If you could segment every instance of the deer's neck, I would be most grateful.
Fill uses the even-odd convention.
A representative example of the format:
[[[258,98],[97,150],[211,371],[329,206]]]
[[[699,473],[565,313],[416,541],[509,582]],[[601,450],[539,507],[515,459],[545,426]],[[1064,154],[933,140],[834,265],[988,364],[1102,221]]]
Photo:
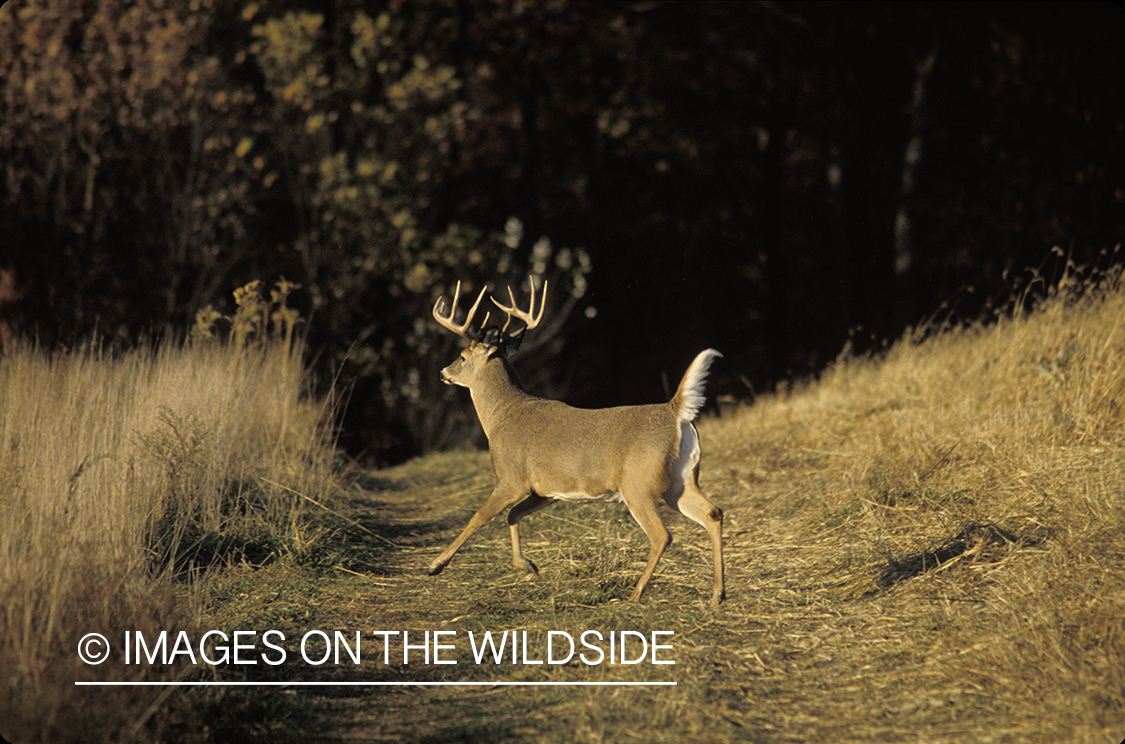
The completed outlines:
[[[491,441],[494,433],[500,425],[509,409],[514,405],[530,397],[523,388],[520,380],[506,360],[496,359],[482,370],[474,384],[470,387],[473,403],[486,436]]]

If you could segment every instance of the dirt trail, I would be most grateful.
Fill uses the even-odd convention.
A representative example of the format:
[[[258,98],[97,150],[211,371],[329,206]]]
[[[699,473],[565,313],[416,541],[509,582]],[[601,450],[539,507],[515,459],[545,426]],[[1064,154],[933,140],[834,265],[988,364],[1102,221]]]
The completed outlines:
[[[348,504],[350,559],[333,580],[320,581],[312,598],[317,626],[354,630],[453,631],[455,665],[403,664],[397,645],[389,666],[366,655],[362,666],[317,670],[318,678],[345,681],[676,681],[675,687],[362,687],[304,688],[289,694],[309,718],[299,725],[305,741],[777,741],[914,741],[937,742],[1048,741],[1063,733],[1049,721],[1025,720],[1009,707],[1008,681],[973,672],[965,660],[979,650],[963,643],[961,630],[985,609],[980,598],[948,599],[966,583],[948,578],[954,572],[928,571],[879,585],[887,567],[866,565],[849,554],[850,545],[829,527],[811,531],[800,524],[789,501],[796,486],[778,474],[758,483],[736,470],[718,468],[706,484],[726,512],[728,599],[716,612],[706,609],[708,544],[701,530],[668,511],[663,514],[676,539],[641,604],[623,603],[645,558],[644,539],[621,508],[605,505],[554,507],[528,520],[526,551],[538,562],[542,573],[530,581],[511,570],[504,521],[487,526],[439,577],[424,576],[421,569],[458,530],[492,483],[484,455],[447,455],[379,474],[377,479],[359,483]],[[474,664],[465,639],[468,632],[528,631],[534,648],[550,630],[578,635],[584,630],[673,631],[674,665]]]

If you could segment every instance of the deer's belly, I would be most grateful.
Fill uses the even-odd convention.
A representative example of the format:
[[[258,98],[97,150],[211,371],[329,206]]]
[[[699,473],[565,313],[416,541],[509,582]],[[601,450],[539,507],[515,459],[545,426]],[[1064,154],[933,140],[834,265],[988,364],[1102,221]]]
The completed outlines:
[[[601,501],[613,503],[622,501],[622,494],[618,491],[611,491],[596,495],[592,495],[584,492],[558,493],[545,494],[544,497],[550,499],[555,500],[577,502],[594,502]]]

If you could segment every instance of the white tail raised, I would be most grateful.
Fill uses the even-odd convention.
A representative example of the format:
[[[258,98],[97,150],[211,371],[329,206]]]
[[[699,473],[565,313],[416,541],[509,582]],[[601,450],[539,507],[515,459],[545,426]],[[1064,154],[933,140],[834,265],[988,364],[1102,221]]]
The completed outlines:
[[[689,367],[672,399],[662,404],[581,410],[560,402],[534,397],[524,390],[508,360],[526,333],[541,322],[546,302],[546,283],[537,315],[535,285],[532,279],[529,311],[519,310],[509,287],[510,307],[492,302],[509,316],[503,327],[487,326],[487,318],[475,328],[472,322],[487,289],[481,291],[462,324],[454,323],[460,288],[459,282],[447,315],[442,297],[436,303],[432,314],[439,324],[472,342],[441,374],[446,383],[467,387],[488,440],[496,483],[492,493],[454,541],[429,566],[428,573],[439,574],[473,533],[507,507],[514,566],[534,574],[538,568],[521,553],[518,524],[522,518],[557,501],[622,500],[650,540],[649,559],[629,600],[639,600],[672,538],[660,518],[657,507],[661,500],[706,529],[712,542],[713,581],[710,605],[717,606],[725,597],[722,545],[722,511],[709,502],[698,486],[700,451],[698,434],[692,422],[704,403],[704,384],[713,360],[722,356],[711,348],[699,354]],[[524,324],[517,334],[508,331],[513,319]]]
[[[713,349],[707,349],[696,356],[686,372],[673,399],[673,403],[679,411],[679,422],[688,423],[694,421],[705,402],[704,387],[711,365],[715,359],[722,358],[722,354]]]

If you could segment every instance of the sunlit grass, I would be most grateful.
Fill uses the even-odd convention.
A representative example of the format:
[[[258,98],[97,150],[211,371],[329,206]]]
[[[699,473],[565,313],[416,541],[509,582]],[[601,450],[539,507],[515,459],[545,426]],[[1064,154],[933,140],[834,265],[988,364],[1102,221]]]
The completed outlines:
[[[1119,741],[1125,703],[1125,463],[1125,293],[1117,273],[1068,280],[1032,309],[1013,309],[969,326],[923,329],[874,358],[841,357],[820,379],[761,399],[726,416],[699,422],[703,453],[700,484],[725,515],[728,600],[715,611],[707,610],[707,538],[697,526],[664,509],[663,517],[676,538],[640,604],[623,603],[644,564],[646,541],[620,506],[559,504],[524,520],[524,548],[541,572],[529,579],[509,566],[506,525],[499,519],[483,528],[440,576],[415,578],[487,495],[492,481],[484,455],[431,458],[382,474],[404,486],[374,498],[418,528],[340,625],[547,631],[621,628],[675,631],[675,667],[450,668],[458,678],[651,679],[666,673],[678,686],[659,690],[526,691],[496,697],[483,710],[469,693],[415,691],[395,697],[397,716],[382,725],[409,738],[467,738],[483,732],[493,740],[586,741]],[[372,697],[324,719],[341,726],[376,701]]]
[[[700,485],[723,511],[728,600],[709,609],[709,543],[701,528],[666,509],[661,514],[675,537],[641,603],[624,602],[646,561],[647,541],[620,504],[558,504],[523,520],[524,549],[541,571],[530,577],[511,567],[506,522],[499,518],[482,528],[438,577],[422,573],[491,491],[493,477],[484,452],[449,452],[329,485],[322,409],[303,398],[299,363],[279,348],[260,353],[200,344],[107,359],[90,352],[55,360],[25,348],[0,359],[0,445],[13,456],[0,462],[3,631],[4,701],[40,740],[170,740],[292,740],[689,741],[1118,741],[1125,711],[1125,350],[1125,290],[1117,273],[1067,280],[1034,308],[1013,310],[973,325],[918,331],[875,358],[841,357],[821,378],[699,423],[703,452]],[[73,653],[80,634],[183,628],[281,628],[291,640],[312,629],[478,632],[525,631],[539,646],[550,631],[672,631],[674,665],[490,664],[425,665],[366,654],[362,664],[311,666],[293,658],[273,668],[84,668]],[[173,707],[166,691],[126,695],[75,693],[73,679],[187,675],[281,680],[676,681],[675,688],[349,688],[344,695],[269,690],[184,692]],[[304,508],[333,516],[332,534],[308,518]],[[185,712],[226,721],[223,734]]]
[[[762,587],[761,550],[785,559],[771,563],[770,575],[781,569],[834,607],[852,614],[851,623],[883,625],[886,639],[907,631],[895,650],[902,658],[893,673],[908,693],[863,670],[876,662],[866,644],[880,640],[857,635],[822,653],[836,658],[843,678],[869,695],[823,697],[820,722],[803,729],[817,734],[859,732],[900,697],[945,713],[921,721],[963,716],[962,727],[1008,726],[1032,740],[1101,740],[1107,731],[1121,735],[1125,711],[1125,450],[1125,293],[1119,272],[1083,278],[1073,274],[1031,311],[1005,312],[980,324],[916,334],[876,358],[842,358],[817,382],[789,394],[767,397],[733,417],[701,426],[711,469],[728,493],[718,501],[733,512],[759,511],[766,523],[733,547],[731,571]]]
[[[310,559],[318,534],[304,515],[317,510],[307,499],[323,500],[332,455],[325,406],[309,399],[299,353],[280,343],[240,348],[215,342],[169,343],[112,356],[93,349],[53,355],[31,346],[8,348],[0,358],[0,604],[0,698],[6,734],[52,741],[85,741],[92,732],[123,741],[139,734],[151,712],[145,695],[75,689],[75,679],[137,679],[143,672],[122,665],[119,657],[90,668],[76,659],[80,636],[97,631],[118,645],[125,630],[193,628],[200,621],[188,580],[209,568],[242,562],[256,564],[281,555],[298,561]]]

